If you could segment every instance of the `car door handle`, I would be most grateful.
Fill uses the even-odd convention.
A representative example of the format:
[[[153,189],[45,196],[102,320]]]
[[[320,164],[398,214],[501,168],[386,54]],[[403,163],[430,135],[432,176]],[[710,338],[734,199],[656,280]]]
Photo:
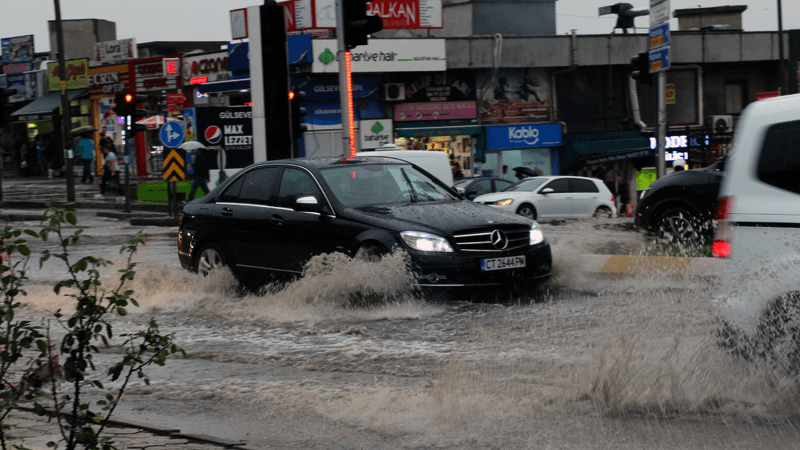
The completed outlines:
[[[273,224],[278,225],[282,225],[286,223],[286,222],[281,216],[275,215],[270,218],[270,222]]]
[[[223,207],[221,214],[224,216],[232,216],[233,214],[233,212],[230,208],[226,207],[224,209]]]

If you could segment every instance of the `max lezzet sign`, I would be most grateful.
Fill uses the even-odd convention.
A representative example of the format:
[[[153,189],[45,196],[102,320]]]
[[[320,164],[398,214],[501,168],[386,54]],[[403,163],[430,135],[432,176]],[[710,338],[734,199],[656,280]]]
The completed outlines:
[[[360,149],[373,149],[380,148],[385,144],[394,142],[392,119],[374,119],[372,120],[362,120],[359,122],[360,136]]]
[[[398,39],[377,39],[370,41],[368,45],[358,47],[351,52],[352,72],[407,72],[446,71],[445,39],[416,39],[412,40]],[[312,68],[313,73],[338,73],[338,63],[336,59],[336,51],[337,45],[335,40],[321,39],[312,40],[313,57]]]

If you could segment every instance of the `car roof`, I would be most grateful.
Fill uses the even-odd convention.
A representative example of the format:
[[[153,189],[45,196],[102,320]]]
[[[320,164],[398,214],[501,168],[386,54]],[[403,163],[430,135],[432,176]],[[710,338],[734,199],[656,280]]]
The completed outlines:
[[[298,165],[309,168],[320,169],[342,166],[349,166],[383,164],[407,165],[411,163],[399,159],[387,157],[359,157],[343,158],[321,157],[319,158],[296,158],[276,160],[256,163],[252,166],[264,166],[290,164]]]

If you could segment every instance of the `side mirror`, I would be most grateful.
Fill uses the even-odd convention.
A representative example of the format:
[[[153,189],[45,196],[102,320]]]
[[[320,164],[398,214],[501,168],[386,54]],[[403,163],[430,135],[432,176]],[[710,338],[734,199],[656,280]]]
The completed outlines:
[[[294,205],[294,210],[304,212],[321,212],[324,208],[323,204],[319,202],[316,196],[306,196],[297,198]]]
[[[548,194],[556,192],[551,188],[546,188],[542,190],[541,189],[540,194],[542,194],[547,195]]]

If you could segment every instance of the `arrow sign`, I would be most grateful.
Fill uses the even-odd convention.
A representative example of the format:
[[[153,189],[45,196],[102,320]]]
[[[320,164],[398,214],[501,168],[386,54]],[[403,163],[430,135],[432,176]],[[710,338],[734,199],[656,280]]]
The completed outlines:
[[[174,148],[178,146],[183,142],[185,135],[182,125],[173,121],[169,121],[161,128],[160,135],[160,139],[164,146],[170,148]]]
[[[167,181],[181,181],[185,179],[185,165],[183,151],[175,148],[169,150],[164,160],[164,169],[163,178]]]

